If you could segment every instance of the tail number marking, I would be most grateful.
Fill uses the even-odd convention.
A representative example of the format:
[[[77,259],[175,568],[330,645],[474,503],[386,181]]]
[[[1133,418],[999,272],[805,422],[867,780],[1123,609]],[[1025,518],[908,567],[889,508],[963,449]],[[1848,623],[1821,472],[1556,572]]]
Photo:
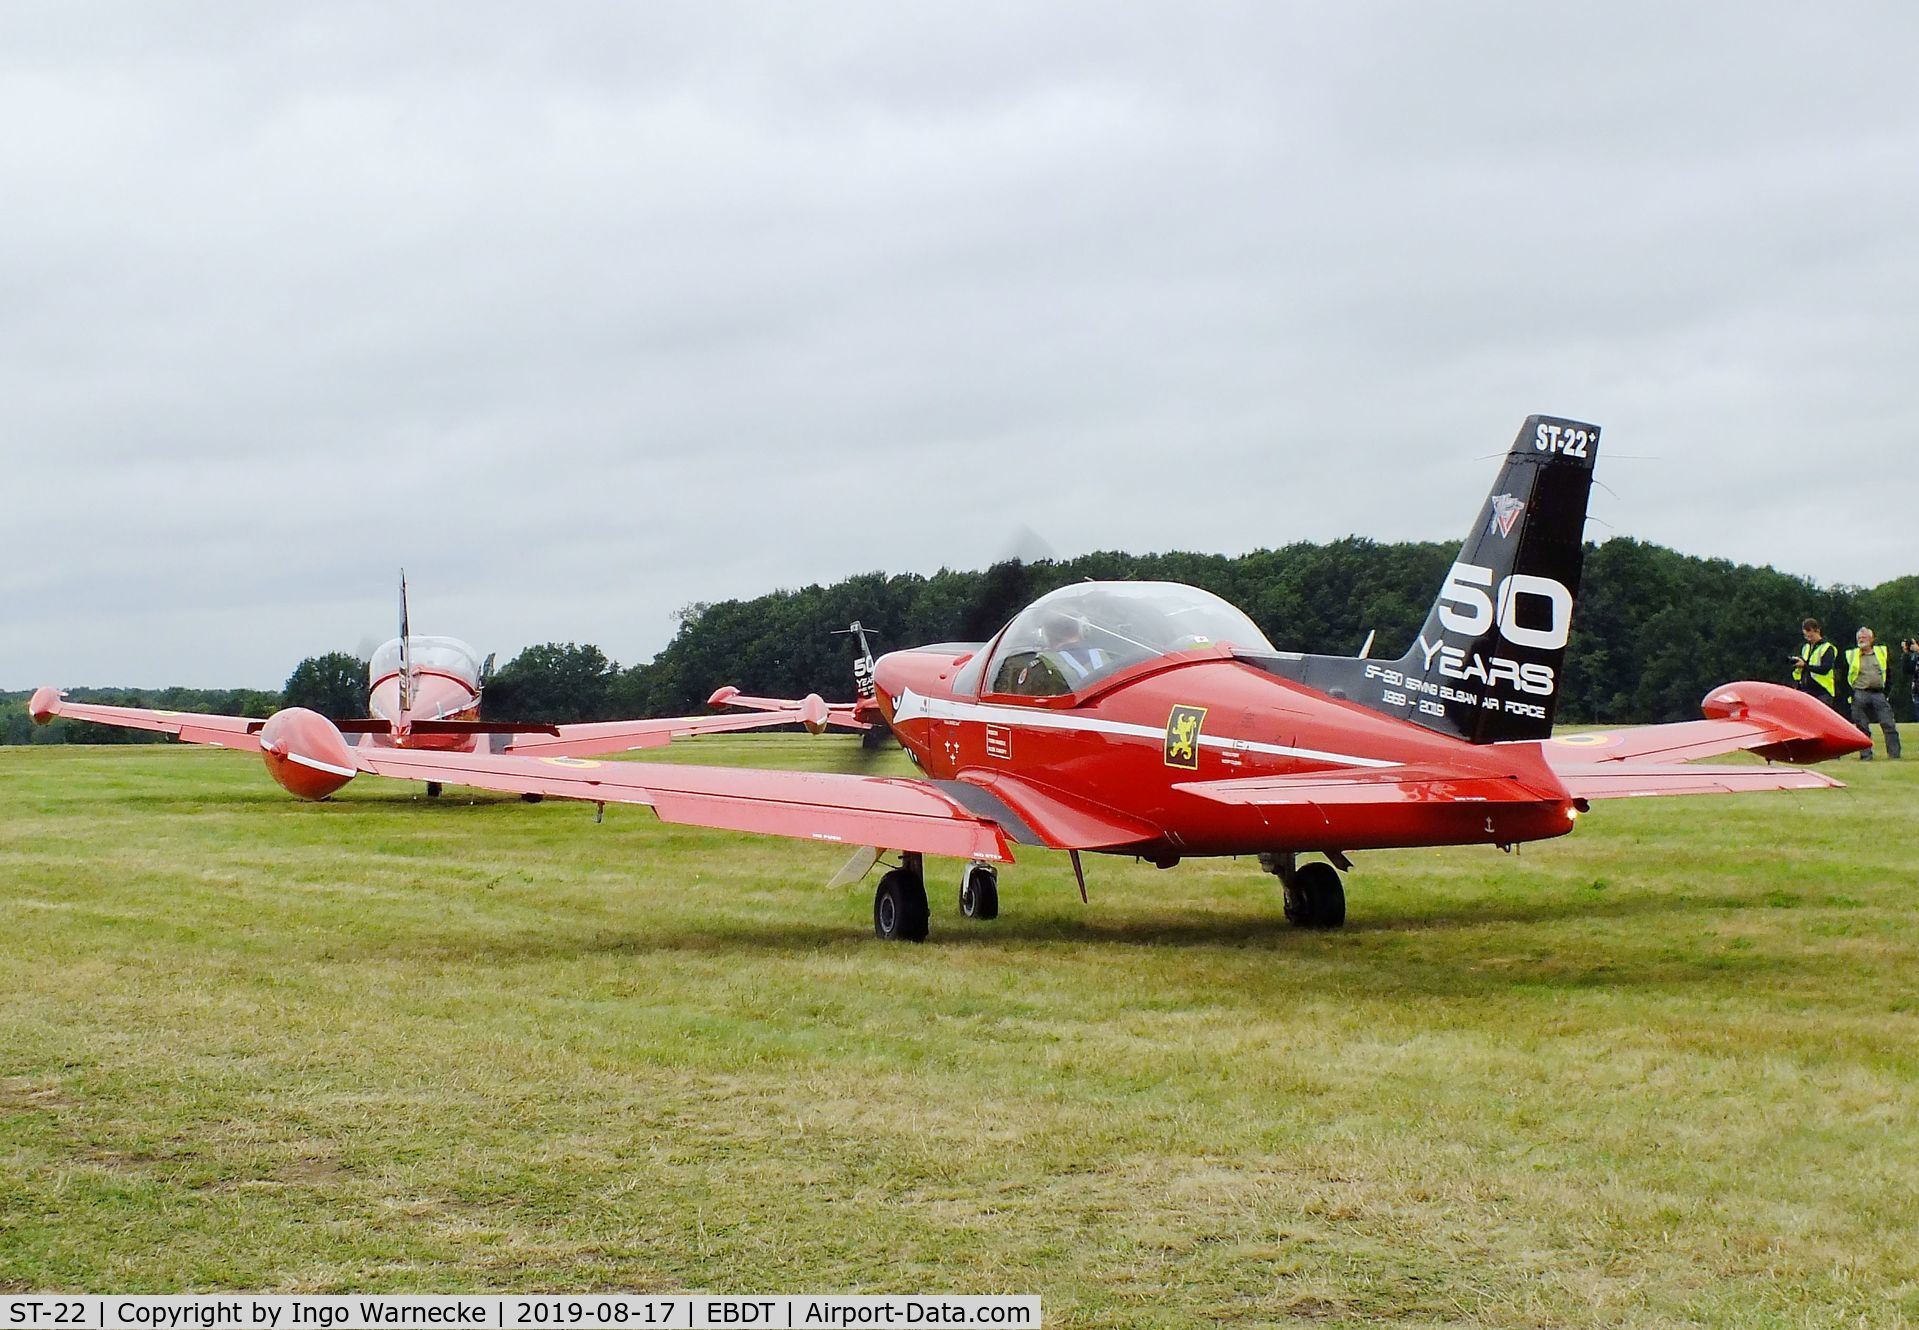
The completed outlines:
[[[1501,579],[1493,595],[1493,571],[1483,566],[1457,562],[1452,565],[1439,596],[1439,619],[1446,631],[1469,637],[1480,637],[1496,624],[1502,637],[1514,645],[1547,651],[1561,649],[1568,643],[1573,602],[1572,593],[1557,580],[1518,572]],[[1545,627],[1531,627],[1519,622],[1522,596],[1545,602],[1551,618]]]
[[[1593,437],[1590,431],[1583,429],[1574,429],[1555,424],[1540,423],[1536,428],[1534,444],[1535,451],[1581,459],[1589,459],[1589,447]]]

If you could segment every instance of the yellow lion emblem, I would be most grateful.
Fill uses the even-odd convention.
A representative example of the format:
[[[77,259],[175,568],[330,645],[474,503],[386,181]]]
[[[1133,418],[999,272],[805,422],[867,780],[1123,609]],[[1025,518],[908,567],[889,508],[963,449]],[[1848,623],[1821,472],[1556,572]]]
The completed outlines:
[[[1206,708],[1181,705],[1173,707],[1166,728],[1164,758],[1167,765],[1189,769],[1197,769],[1199,742]]]

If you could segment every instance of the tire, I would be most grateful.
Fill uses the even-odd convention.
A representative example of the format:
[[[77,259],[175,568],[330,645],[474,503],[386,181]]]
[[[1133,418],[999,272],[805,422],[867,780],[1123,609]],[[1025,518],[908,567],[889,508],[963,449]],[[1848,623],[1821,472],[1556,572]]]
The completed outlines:
[[[886,941],[924,941],[928,933],[929,909],[923,882],[918,876],[896,868],[884,875],[876,888],[874,904],[874,924],[876,937]]]
[[[1342,927],[1345,921],[1346,909],[1343,887],[1338,872],[1328,863],[1316,861],[1302,866],[1295,871],[1293,888],[1287,892],[1286,916],[1290,922],[1313,929],[1332,929]],[[1300,903],[1296,914],[1294,903],[1296,896]]]
[[[436,781],[430,781],[426,783],[425,792],[427,798],[440,798],[443,792],[443,787],[441,783]]]
[[[964,918],[980,921],[996,919],[999,912],[997,889],[997,868],[987,864],[972,863],[968,865],[963,874],[959,897],[960,912]]]

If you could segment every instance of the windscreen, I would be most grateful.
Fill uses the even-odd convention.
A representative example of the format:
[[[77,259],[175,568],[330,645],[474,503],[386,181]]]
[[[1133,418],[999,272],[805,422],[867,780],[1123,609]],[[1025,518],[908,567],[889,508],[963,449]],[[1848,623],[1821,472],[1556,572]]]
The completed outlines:
[[[412,666],[415,671],[428,670],[452,676],[476,688],[480,680],[481,661],[473,648],[457,638],[414,635],[410,638]],[[376,650],[369,665],[369,683],[373,684],[400,671],[402,660],[401,639],[396,638],[385,643]]]
[[[1059,589],[1031,604],[1006,627],[988,668],[989,691],[1032,696],[1055,696],[1077,691],[1098,680],[1149,658],[1217,644],[1268,654],[1275,648],[1246,615],[1214,594],[1183,584],[1159,582],[1105,582],[1079,584]]]

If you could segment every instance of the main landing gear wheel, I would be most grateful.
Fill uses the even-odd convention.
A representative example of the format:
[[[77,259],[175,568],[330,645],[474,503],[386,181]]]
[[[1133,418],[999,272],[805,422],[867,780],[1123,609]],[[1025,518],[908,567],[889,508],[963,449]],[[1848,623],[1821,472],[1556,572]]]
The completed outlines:
[[[924,941],[928,932],[929,908],[922,875],[906,868],[890,870],[881,879],[876,889],[874,904],[874,926],[876,936],[885,941]]]
[[[427,798],[440,798],[443,792],[443,786],[441,782],[433,781],[426,782],[425,793]]]
[[[997,867],[984,863],[969,863],[964,871],[959,894],[960,911],[963,917],[975,920],[991,920],[997,917],[999,910],[997,890]]]
[[[1338,871],[1329,863],[1316,861],[1297,867],[1284,887],[1284,913],[1289,922],[1302,927],[1318,929],[1341,928],[1345,921],[1346,907],[1342,883]]]

